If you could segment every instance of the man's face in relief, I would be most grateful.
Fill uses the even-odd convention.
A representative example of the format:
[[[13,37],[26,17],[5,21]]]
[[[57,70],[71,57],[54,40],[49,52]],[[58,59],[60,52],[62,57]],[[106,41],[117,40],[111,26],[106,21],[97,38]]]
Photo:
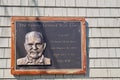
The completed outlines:
[[[31,32],[27,34],[26,35],[25,41],[24,45],[26,50],[28,54],[28,57],[35,59],[36,59],[42,56],[43,50],[45,49],[46,45],[47,44],[43,42],[43,39],[42,34],[41,34],[38,32],[32,31],[34,32]]]

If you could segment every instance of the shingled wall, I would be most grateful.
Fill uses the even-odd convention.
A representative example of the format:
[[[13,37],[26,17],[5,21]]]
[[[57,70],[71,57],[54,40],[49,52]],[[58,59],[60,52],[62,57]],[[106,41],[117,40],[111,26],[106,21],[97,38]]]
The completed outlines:
[[[112,80],[120,80],[120,0],[0,0],[0,80],[63,80]],[[73,17],[85,17],[86,19],[87,27],[86,25],[87,31],[87,73],[84,75],[34,75],[14,76],[10,74],[11,56],[10,58],[11,52],[10,53],[11,47],[11,25],[10,27],[11,22],[10,20],[12,16],[52,16]]]

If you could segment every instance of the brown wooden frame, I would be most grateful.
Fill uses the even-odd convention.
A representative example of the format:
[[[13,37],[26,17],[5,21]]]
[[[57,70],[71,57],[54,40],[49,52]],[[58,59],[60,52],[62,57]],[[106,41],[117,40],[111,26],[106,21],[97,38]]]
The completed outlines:
[[[12,34],[11,43],[11,74],[15,75],[19,75],[23,74],[21,75],[30,74],[85,74],[86,72],[86,29],[85,18],[77,17],[12,17],[11,20],[11,33],[12,31],[11,36]],[[61,70],[57,69],[44,69],[46,70],[42,69],[38,70],[39,69],[35,70],[16,70],[15,67],[16,66],[15,61],[15,42],[14,44],[15,40],[15,24],[14,26],[15,21],[16,21],[18,20],[28,20],[33,21],[37,20],[44,21],[49,21],[53,20],[57,21],[59,20],[64,21],[68,20],[67,21],[73,20],[75,21],[79,21],[83,24],[80,25],[82,26],[81,29],[82,33],[81,31],[81,51],[82,49],[81,53],[82,57],[82,61],[81,65],[82,63],[82,68],[80,69],[59,69]]]

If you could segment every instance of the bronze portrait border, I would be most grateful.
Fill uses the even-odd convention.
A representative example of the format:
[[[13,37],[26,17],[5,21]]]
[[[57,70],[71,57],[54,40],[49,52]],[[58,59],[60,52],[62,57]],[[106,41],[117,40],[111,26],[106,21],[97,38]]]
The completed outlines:
[[[85,74],[86,72],[86,29],[85,18],[81,17],[27,17],[19,16],[15,16],[11,18],[11,74],[16,75],[24,75],[28,74],[26,75],[31,74],[29,75],[33,74],[31,75],[35,74],[33,75],[38,74]],[[69,21],[73,20],[76,21],[80,21],[81,23],[81,51],[82,49],[81,53],[82,57],[82,61],[81,65],[82,63],[82,68],[78,69],[42,69],[38,70],[40,69],[28,70],[16,70],[15,67],[16,66],[15,61],[16,61],[15,58],[15,21],[17,20],[21,21],[24,20],[33,21],[37,20],[44,21],[52,21],[50,20],[61,21],[59,20],[64,21]]]

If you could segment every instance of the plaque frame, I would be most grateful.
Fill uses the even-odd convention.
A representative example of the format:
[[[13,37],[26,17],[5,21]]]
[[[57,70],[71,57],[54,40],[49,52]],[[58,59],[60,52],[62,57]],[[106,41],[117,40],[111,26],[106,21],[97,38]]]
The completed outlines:
[[[42,74],[85,74],[86,72],[86,25],[85,18],[81,17],[29,17],[19,16],[15,16],[11,18],[11,74],[16,75],[29,75],[33,74],[31,75]],[[15,57],[16,59],[15,52],[15,44],[16,46],[15,41],[15,22],[19,20],[20,21],[26,21],[24,20],[30,21],[34,21],[38,20],[43,21],[49,21],[53,20],[58,21],[74,21],[72,20],[76,21],[80,21],[81,23],[81,49],[82,63],[81,62],[82,68],[78,69],[35,69],[31,70],[33,69],[29,70],[18,70],[15,68],[16,64],[15,65],[16,60]]]

